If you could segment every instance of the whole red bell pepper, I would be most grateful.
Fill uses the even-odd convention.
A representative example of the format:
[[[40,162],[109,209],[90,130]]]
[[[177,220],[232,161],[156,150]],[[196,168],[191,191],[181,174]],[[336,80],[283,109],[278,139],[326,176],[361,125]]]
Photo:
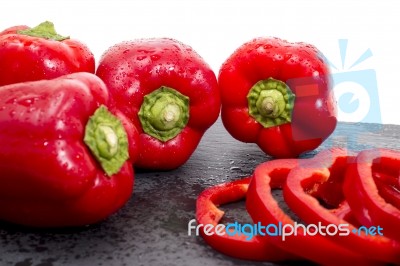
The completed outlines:
[[[81,226],[101,221],[122,207],[130,197],[133,189],[133,172],[132,163],[137,156],[138,133],[129,120],[112,106],[106,86],[96,75],[88,73],[76,73],[49,80],[45,80],[13,84],[0,87],[0,219],[14,223],[30,226],[43,227]]]
[[[389,239],[375,229],[373,229],[375,235],[369,235],[362,230],[359,231],[356,226],[335,215],[332,211],[326,208],[320,201],[330,208],[338,208],[345,200],[343,193],[343,184],[347,167],[354,161],[354,156],[343,149],[337,149],[324,150],[311,160],[310,159],[306,167],[298,167],[293,169],[288,176],[285,183],[283,191],[285,201],[292,211],[303,221],[308,224],[320,224],[322,229],[320,233],[344,247],[359,253],[363,256],[372,260],[390,263],[400,264],[400,243]]]
[[[267,38],[254,39],[240,46],[223,64],[220,69],[218,80],[221,92],[222,107],[221,114],[223,123],[228,132],[236,139],[244,142],[255,143],[267,154],[277,158],[296,157],[302,153],[315,149],[333,132],[337,124],[336,113],[336,103],[333,96],[329,69],[321,54],[314,46],[303,43],[292,43],[276,38]]]
[[[308,159],[277,159],[261,164],[255,169],[252,180],[249,186],[246,201],[246,208],[255,223],[260,222],[265,226],[274,225],[277,227],[281,226],[281,236],[279,236],[277,231],[271,230],[278,235],[268,234],[261,240],[269,241],[283,250],[310,260],[319,264],[326,265],[375,265],[375,263],[348,248],[343,247],[327,238],[321,235],[308,235],[299,227],[295,227],[295,222],[280,206],[272,194],[272,189],[281,189],[284,185],[288,176],[295,167],[307,167]],[[283,239],[282,235],[285,234]]]
[[[205,241],[214,249],[226,255],[241,259],[260,261],[283,261],[295,259],[295,256],[280,249],[267,241],[262,241],[260,235],[254,235],[250,240],[245,234],[237,234],[231,235],[226,233],[226,228],[219,233],[218,225],[224,214],[224,212],[218,208],[218,206],[240,200],[246,197],[248,186],[252,177],[248,177],[242,179],[217,185],[206,189],[198,196],[196,203],[196,218],[198,225],[202,225],[200,232]]]
[[[358,154],[355,162],[349,166],[346,175],[346,179],[344,185],[344,191],[346,198],[356,217],[361,224],[368,226],[380,226],[383,230],[384,235],[400,242],[400,233],[398,229],[400,224],[400,209],[388,201],[384,198],[387,191],[380,195],[379,185],[375,184],[374,177],[378,178],[382,178],[381,182],[385,180],[395,179],[399,180],[400,164],[400,152],[386,149],[374,149],[362,151]],[[399,192],[395,190],[393,185],[391,199],[399,197]],[[386,178],[390,176],[393,178]]]
[[[218,118],[220,110],[220,100],[218,84],[214,73],[206,62],[189,46],[172,39],[162,38],[136,40],[117,44],[104,53],[100,60],[96,73],[106,84],[119,109],[127,116],[140,131],[140,154],[135,166],[139,168],[166,170],[177,168],[187,161],[198,145],[204,133]]]
[[[86,45],[77,40],[57,34],[52,23],[47,21],[33,28],[25,26],[15,26],[0,32],[0,86],[14,83],[39,80],[44,79],[52,79],[64,75],[76,72],[95,72],[95,63],[94,56]]]

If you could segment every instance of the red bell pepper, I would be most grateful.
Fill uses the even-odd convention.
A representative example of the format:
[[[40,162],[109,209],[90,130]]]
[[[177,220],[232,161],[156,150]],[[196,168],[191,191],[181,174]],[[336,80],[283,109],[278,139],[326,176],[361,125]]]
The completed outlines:
[[[75,73],[50,80],[45,80],[13,84],[0,87],[0,219],[14,223],[30,226],[43,227],[81,226],[101,221],[122,207],[130,197],[133,189],[133,171],[132,164],[137,156],[138,133],[128,119],[113,107],[105,84],[92,73]]]
[[[218,84],[214,73],[206,62],[189,46],[172,39],[160,38],[144,39],[121,43],[117,44],[104,53],[100,60],[96,73],[107,85],[119,108],[133,123],[140,131],[140,152],[136,167],[163,170],[169,170],[179,167],[187,161],[198,145],[204,133],[217,120],[220,109],[220,100]]]
[[[336,103],[333,96],[329,69],[320,52],[313,46],[303,43],[292,43],[276,38],[256,38],[240,46],[223,64],[220,69],[218,80],[221,92],[222,107],[221,114],[223,123],[228,132],[235,138],[243,142],[256,143],[265,153],[278,158],[296,157],[300,154],[317,148],[334,130],[337,124],[336,113]]]
[[[278,235],[266,234],[265,241],[269,241],[284,250],[323,265],[366,265],[375,264],[366,258],[346,248],[342,247],[334,242],[320,235],[308,235],[304,233],[303,229],[296,227],[293,219],[281,209],[278,203],[274,198],[271,190],[282,188],[290,172],[296,167],[307,167],[307,159],[276,159],[278,160],[269,161],[260,165],[256,168],[251,182],[248,189],[246,204],[247,209],[254,222],[260,222],[265,226],[272,224],[279,228],[282,224],[281,234],[285,233],[285,238]]]
[[[76,72],[95,72],[95,63],[93,55],[86,45],[76,40],[57,34],[52,23],[47,21],[33,28],[25,26],[15,26],[0,32],[0,86],[15,83],[45,79],[52,79],[64,75]]]
[[[384,149],[374,149],[360,152],[357,156],[355,163],[349,166],[346,175],[346,179],[344,185],[344,192],[349,204],[360,223],[367,226],[379,226],[383,229],[384,235],[400,242],[400,234],[399,230],[400,220],[400,209],[387,201],[381,196],[377,186],[374,181],[374,177],[383,176],[391,176],[398,180],[400,169],[400,152]]]
[[[291,260],[295,258],[294,256],[281,250],[267,241],[261,241],[261,236],[255,235],[250,239],[244,234],[237,234],[231,235],[226,233],[225,229],[217,234],[219,221],[223,218],[224,212],[217,207],[220,205],[225,204],[243,199],[246,197],[248,186],[252,177],[248,177],[243,179],[214,186],[206,189],[198,196],[196,204],[196,217],[198,225],[202,225],[200,232],[204,240],[214,249],[226,255],[241,259],[260,261],[276,261]]]
[[[322,202],[331,208],[335,208],[345,201],[342,189],[347,167],[354,160],[354,156],[348,154],[346,150],[340,149],[330,149],[322,152],[309,161],[306,167],[298,167],[293,169],[287,177],[283,191],[285,201],[294,213],[307,224],[320,224],[324,228],[321,233],[333,241],[348,249],[359,253],[366,258],[373,260],[391,263],[400,263],[400,243],[387,238],[374,231],[374,235],[369,235],[343,219],[338,217],[319,202]]]

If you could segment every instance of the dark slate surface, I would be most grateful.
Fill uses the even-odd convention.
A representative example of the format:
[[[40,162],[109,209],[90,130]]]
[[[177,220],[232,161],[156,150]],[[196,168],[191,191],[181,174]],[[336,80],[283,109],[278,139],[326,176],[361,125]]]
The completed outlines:
[[[197,265],[273,265],[269,263],[256,263],[229,258],[213,250],[204,243],[201,237],[188,236],[187,224],[195,215],[195,201],[197,196],[204,188],[223,182],[237,179],[250,174],[256,165],[268,159],[255,145],[240,143],[228,135],[219,120],[206,134],[192,158],[181,168],[170,172],[144,172],[136,174],[134,195],[124,208],[104,222],[84,228],[63,230],[41,230],[16,227],[5,223],[0,223],[0,265],[30,266],[73,265]],[[341,123],[333,135],[316,151],[304,156],[312,156],[319,150],[332,146],[341,146],[355,151],[373,147],[385,147],[399,149],[400,126],[368,124],[349,124]],[[246,213],[243,202],[223,206],[226,213],[225,221],[251,222]]]

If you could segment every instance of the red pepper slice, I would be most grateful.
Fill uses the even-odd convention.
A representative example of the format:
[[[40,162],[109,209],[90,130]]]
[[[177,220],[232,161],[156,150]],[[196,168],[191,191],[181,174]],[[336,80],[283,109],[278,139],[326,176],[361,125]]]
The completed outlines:
[[[349,166],[346,175],[346,180],[344,184],[344,193],[355,215],[360,222],[367,226],[379,226],[383,228],[384,235],[394,239],[400,242],[400,232],[399,228],[400,222],[400,209],[386,201],[380,194],[377,185],[374,180],[374,176],[391,176],[398,179],[400,171],[400,152],[384,149],[374,149],[362,151],[358,155],[355,162]]]
[[[302,167],[306,165],[307,159],[276,159],[278,160],[269,161],[258,166],[255,170],[252,181],[249,186],[246,203],[247,209],[254,222],[260,222],[265,226],[272,224],[276,226],[280,224],[294,226],[295,223],[293,219],[281,209],[278,203],[273,196],[271,190],[282,188],[290,171],[295,167]],[[303,234],[303,230],[292,230],[297,235],[287,235],[284,240],[279,236],[268,235],[264,238],[282,249],[320,264],[329,265],[368,265],[372,263],[369,260],[354,252],[337,244],[322,236],[318,235],[313,236]]]
[[[6,29],[0,33],[0,86],[22,82],[56,78],[63,75],[78,72],[95,72],[95,61],[94,56],[87,46],[81,42],[66,36],[61,36],[55,31],[53,23],[46,21],[33,28],[26,26],[16,26]]]
[[[379,235],[374,236],[359,232],[355,226],[338,217],[323,206],[320,202],[321,201],[334,207],[338,206],[340,201],[344,201],[342,186],[344,181],[346,168],[354,160],[354,156],[349,155],[345,149],[331,149],[320,153],[307,163],[307,165],[295,168],[291,171],[287,178],[283,191],[285,200],[288,205],[300,219],[309,224],[316,224],[320,223],[324,228],[323,233],[328,238],[344,247],[359,253],[363,256],[370,259],[390,263],[400,263],[400,244],[386,237]],[[334,201],[330,201],[333,197]],[[338,199],[337,203],[334,202]]]
[[[376,185],[378,189],[379,195],[383,198],[389,203],[396,207],[396,208],[400,209],[400,191],[398,182],[398,178],[395,178],[392,176],[383,175],[382,173],[374,173],[374,180]]]
[[[0,96],[0,219],[28,226],[46,227],[82,226],[101,221],[122,207],[132,195],[134,176],[132,164],[137,156],[138,133],[128,119],[113,107],[105,84],[96,75],[82,72],[63,76],[56,79],[17,83],[1,87]]]
[[[318,49],[311,45],[304,43],[293,43],[276,38],[260,37],[243,44],[230,55],[220,68],[218,79],[221,92],[222,107],[221,116],[224,125],[229,133],[238,140],[245,142],[255,143],[266,153],[277,158],[297,157],[301,153],[315,149],[332,133],[336,126],[336,106],[331,87],[329,68]]]
[[[212,225],[214,229],[210,230],[213,235],[206,235],[204,226],[201,227],[200,232],[205,241],[214,249],[226,255],[241,259],[260,261],[280,261],[294,259],[294,256],[280,249],[266,241],[260,241],[261,236],[255,236],[248,240],[246,236],[236,234],[232,236],[228,234],[216,234],[216,228],[225,213],[216,206],[244,199],[246,196],[251,177],[248,177],[243,179],[223,184],[208,188],[199,195],[196,204],[196,218],[198,224],[207,225]]]
[[[220,99],[218,83],[215,74],[210,67],[191,47],[176,40],[165,38],[155,38],[151,39],[143,39],[120,43],[115,45],[105,52],[101,58],[96,73],[106,84],[121,111],[125,114],[140,131],[140,155],[134,167],[147,169],[170,170],[178,167],[184,164],[196,149],[205,131],[217,120],[220,110]]]
[[[331,209],[330,212],[337,217],[352,224],[357,227],[358,227],[362,226],[355,217],[347,201],[345,200],[336,208],[335,209]]]

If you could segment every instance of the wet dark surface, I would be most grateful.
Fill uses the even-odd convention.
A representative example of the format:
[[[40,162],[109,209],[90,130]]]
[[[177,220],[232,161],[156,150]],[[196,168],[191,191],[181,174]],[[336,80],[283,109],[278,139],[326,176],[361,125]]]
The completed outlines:
[[[195,203],[197,195],[205,188],[223,182],[237,179],[250,174],[256,165],[268,159],[255,145],[241,143],[230,137],[219,120],[206,134],[192,158],[181,168],[170,172],[144,172],[136,174],[134,194],[130,201],[117,213],[101,223],[84,228],[63,230],[42,230],[22,228],[0,222],[0,265],[30,266],[71,265],[200,265],[274,265],[269,263],[257,263],[233,259],[218,253],[206,245],[200,237],[188,236],[188,222],[195,217]],[[367,148],[380,147],[399,149],[400,126],[363,124],[346,124],[339,125],[334,135],[316,151],[305,156],[312,156],[321,149],[333,146],[340,146],[356,151]],[[227,220],[249,222],[249,218],[246,214],[243,202],[224,206]]]

